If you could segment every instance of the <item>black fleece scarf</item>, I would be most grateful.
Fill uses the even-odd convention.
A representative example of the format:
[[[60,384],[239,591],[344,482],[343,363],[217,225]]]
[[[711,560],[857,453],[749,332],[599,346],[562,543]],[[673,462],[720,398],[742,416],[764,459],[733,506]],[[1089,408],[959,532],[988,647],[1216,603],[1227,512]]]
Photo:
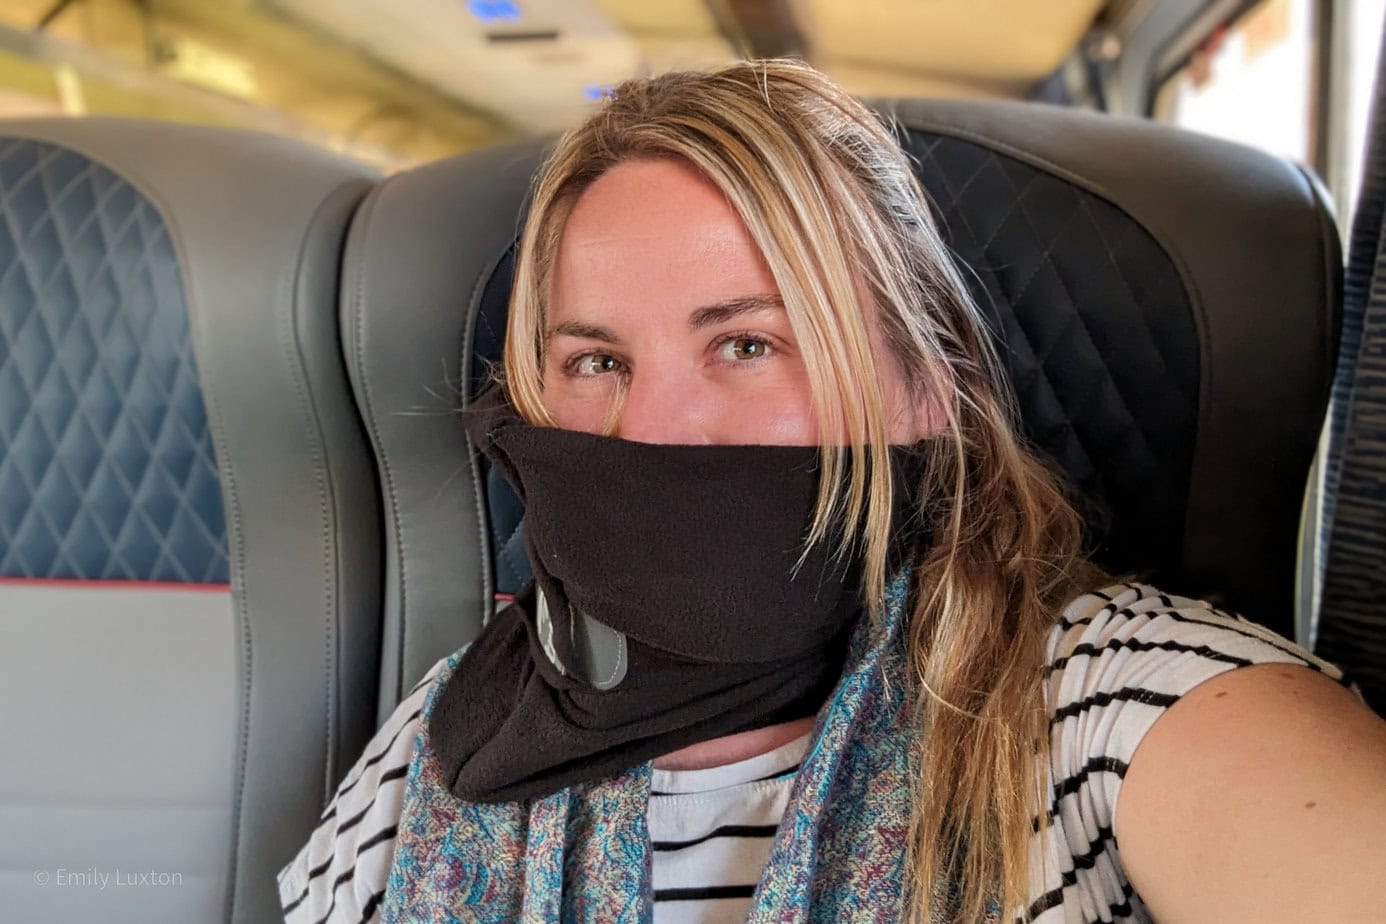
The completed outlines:
[[[861,610],[858,558],[839,559],[819,544],[797,566],[818,496],[818,447],[654,445],[526,424],[495,389],[468,409],[471,438],[515,486],[525,504],[526,541],[535,579],[473,642],[440,697],[429,726],[438,758],[455,795],[472,802],[503,802],[543,797],[572,784],[600,779],[691,744],[815,714],[841,675],[850,630]],[[897,447],[892,464],[918,475],[918,455]]]

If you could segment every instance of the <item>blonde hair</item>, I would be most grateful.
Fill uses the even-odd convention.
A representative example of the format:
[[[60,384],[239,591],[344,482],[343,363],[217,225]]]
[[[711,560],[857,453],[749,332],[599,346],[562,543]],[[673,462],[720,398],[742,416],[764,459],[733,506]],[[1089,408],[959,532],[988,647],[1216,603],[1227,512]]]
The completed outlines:
[[[911,490],[934,541],[913,570],[908,635],[919,776],[911,823],[911,920],[926,921],[934,880],[947,876],[960,887],[960,911],[977,918],[992,899],[1013,910],[1025,904],[1032,822],[1045,817],[1040,789],[1048,752],[1043,645],[1059,609],[1090,577],[1080,553],[1081,523],[1055,477],[1019,440],[984,325],[929,216],[925,198],[904,153],[883,122],[823,75],[800,62],[766,59],[703,73],[677,73],[623,83],[599,112],[559,140],[536,187],[516,266],[505,355],[505,383],[518,410],[534,423],[553,425],[543,403],[545,312],[550,272],[566,220],[581,192],[616,163],[635,158],[675,158],[692,165],[720,189],[745,223],[775,277],[806,367],[820,433],[844,433],[844,446],[823,446],[818,506],[807,544],[826,539],[863,545],[865,599],[876,617],[883,606],[893,489]],[[943,421],[922,485],[893,486],[888,461],[888,420],[872,354],[869,325],[879,323],[916,403],[932,401]]]

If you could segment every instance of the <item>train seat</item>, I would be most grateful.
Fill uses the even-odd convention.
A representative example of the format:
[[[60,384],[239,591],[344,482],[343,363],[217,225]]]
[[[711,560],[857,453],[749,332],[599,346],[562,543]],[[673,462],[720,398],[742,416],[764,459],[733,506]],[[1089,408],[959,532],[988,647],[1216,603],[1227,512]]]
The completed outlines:
[[[327,797],[373,731],[379,612],[379,515],[371,457],[350,394],[337,337],[337,271],[349,218],[376,178],[368,169],[294,142],[220,129],[109,119],[12,121],[0,125],[0,633],[0,892],[4,919],[30,922],[269,921],[278,916],[273,873],[294,855]]]

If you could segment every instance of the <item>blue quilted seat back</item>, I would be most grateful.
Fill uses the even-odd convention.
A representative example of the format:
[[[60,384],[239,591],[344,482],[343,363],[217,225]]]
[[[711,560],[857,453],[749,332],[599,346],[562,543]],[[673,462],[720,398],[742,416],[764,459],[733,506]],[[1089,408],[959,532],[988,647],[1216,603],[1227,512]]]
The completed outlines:
[[[338,272],[350,217],[378,177],[368,168],[287,139],[201,126],[92,117],[0,123],[0,704],[0,832],[25,832],[0,839],[0,918],[33,922],[267,921],[278,907],[274,876],[310,834],[329,794],[373,732],[380,625],[380,522],[369,453],[344,368],[338,329]]]
[[[183,282],[166,223],[147,198],[108,169],[75,152],[39,141],[0,138],[0,578],[162,582],[221,585],[228,584],[226,525],[213,447],[191,342]]]

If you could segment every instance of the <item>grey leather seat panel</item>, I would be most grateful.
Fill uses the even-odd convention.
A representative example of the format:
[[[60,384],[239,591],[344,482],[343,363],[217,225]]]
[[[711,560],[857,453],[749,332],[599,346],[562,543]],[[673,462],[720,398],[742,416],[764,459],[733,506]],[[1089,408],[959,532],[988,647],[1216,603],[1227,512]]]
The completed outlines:
[[[458,417],[470,364],[472,328],[484,286],[516,235],[521,204],[542,153],[532,144],[469,154],[390,177],[371,193],[353,224],[343,271],[342,330],[352,383],[377,456],[385,512],[386,564],[379,712],[382,721],[412,684],[437,660],[473,639],[491,612],[493,588],[479,471]],[[459,168],[469,176],[484,177],[484,182],[458,182]]]
[[[64,686],[59,708],[83,720],[67,750],[54,753],[56,767],[82,737],[101,745],[104,754],[87,745],[83,784],[88,798],[37,817],[23,835],[25,855],[62,859],[73,850],[100,866],[137,869],[137,861],[175,844],[185,872],[196,871],[177,898],[146,905],[101,905],[101,920],[273,920],[278,916],[273,875],[302,844],[334,785],[359,753],[374,727],[379,632],[379,508],[373,466],[340,356],[336,313],[338,273],[348,222],[376,178],[369,169],[288,140],[205,127],[105,119],[12,122],[0,127],[0,137],[33,138],[78,154],[115,172],[151,202],[165,223],[180,275],[226,520],[225,554],[231,592],[220,606],[198,604],[175,632],[159,622],[163,617],[146,608],[109,607],[101,632],[112,638],[111,650],[83,648],[66,665],[47,658],[69,646],[89,646],[97,635],[73,638],[76,609],[25,615],[29,646],[46,657],[12,653],[19,674],[7,680],[37,709],[42,701],[32,691]],[[108,801],[149,795],[147,819],[161,811],[157,795],[202,800],[206,827],[178,824],[75,850],[67,839],[77,826],[74,811],[101,817]],[[113,714],[128,715],[123,735],[112,737],[103,730]],[[135,767],[150,771],[147,789],[127,787]],[[67,817],[73,824],[38,823],[37,819]],[[186,788],[167,782],[186,775]]]
[[[227,895],[238,746],[226,723],[208,718],[236,716],[240,706],[235,622],[230,594],[198,589],[117,593],[102,589],[0,586],[0,633],[0,701],[6,703],[0,766],[0,890],[6,920],[30,922],[219,920]]]

